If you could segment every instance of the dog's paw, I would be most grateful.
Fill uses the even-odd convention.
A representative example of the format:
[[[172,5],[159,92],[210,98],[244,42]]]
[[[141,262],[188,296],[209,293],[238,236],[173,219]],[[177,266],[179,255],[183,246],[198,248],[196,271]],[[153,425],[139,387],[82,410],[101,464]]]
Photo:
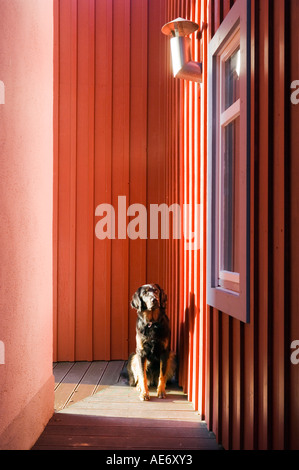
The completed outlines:
[[[146,401],[150,400],[150,396],[148,391],[142,391],[139,396],[139,399],[142,401]]]
[[[165,389],[161,388],[158,388],[157,391],[157,397],[161,399],[162,399],[166,398],[166,394]]]

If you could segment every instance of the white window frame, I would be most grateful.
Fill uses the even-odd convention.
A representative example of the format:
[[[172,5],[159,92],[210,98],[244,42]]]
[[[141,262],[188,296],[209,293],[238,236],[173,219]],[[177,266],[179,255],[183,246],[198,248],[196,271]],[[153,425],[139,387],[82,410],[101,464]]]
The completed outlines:
[[[224,190],[222,180],[224,163],[223,162],[224,145],[223,132],[226,126],[240,116],[240,97],[228,108],[222,111],[223,104],[225,96],[224,84],[224,69],[225,61],[240,47],[240,28],[234,34],[227,42],[224,48],[218,55],[217,59],[219,72],[216,78],[218,92],[216,98],[216,119],[218,122],[215,127],[215,135],[218,145],[216,150],[217,154],[219,169],[219,186],[215,189],[219,192],[217,196],[218,202],[218,213],[216,226],[218,231],[218,250],[216,250],[217,256],[216,275],[218,279],[218,286],[228,290],[239,292],[240,273],[224,270],[221,265],[222,243],[220,234],[223,230],[224,224],[222,211],[220,209],[223,199],[223,194]]]
[[[207,269],[207,303],[212,306],[244,322],[249,322],[250,294],[250,240],[249,236],[250,220],[249,204],[250,200],[250,73],[250,0],[237,0],[210,42],[208,57],[209,62],[208,81],[208,180]],[[223,189],[221,185],[223,178],[223,145],[222,136],[224,127],[237,118],[240,120],[239,153],[238,172],[235,176],[238,180],[238,184],[240,197],[238,201],[238,222],[236,232],[239,266],[238,272],[230,272],[221,268],[222,224],[223,219],[221,201]],[[223,100],[224,89],[223,84],[223,65],[226,59],[231,56],[240,46],[240,97],[227,109],[223,112],[221,104]]]

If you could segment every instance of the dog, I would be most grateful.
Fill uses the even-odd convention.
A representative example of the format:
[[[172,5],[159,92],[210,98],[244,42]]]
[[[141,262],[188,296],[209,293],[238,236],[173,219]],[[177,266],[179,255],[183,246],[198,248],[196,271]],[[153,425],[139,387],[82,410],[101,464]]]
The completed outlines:
[[[137,310],[136,333],[136,352],[131,354],[128,360],[127,369],[130,386],[136,386],[140,393],[139,397],[142,402],[150,399],[148,386],[157,385],[157,394],[158,398],[166,398],[166,382],[173,377],[175,370],[175,356],[170,350],[170,333],[169,319],[166,313],[166,308],[167,296],[164,291],[158,284],[145,284],[137,289],[132,298],[131,307]]]

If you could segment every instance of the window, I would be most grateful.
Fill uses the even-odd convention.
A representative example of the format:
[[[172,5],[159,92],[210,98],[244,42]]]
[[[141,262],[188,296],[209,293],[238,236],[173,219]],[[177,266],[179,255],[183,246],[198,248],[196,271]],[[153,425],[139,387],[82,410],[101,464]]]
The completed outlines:
[[[207,300],[210,305],[245,322],[249,320],[249,198],[250,118],[249,114],[250,104],[249,74],[250,68],[250,2],[246,0],[237,0],[211,41],[209,47],[208,131],[208,237],[207,276]]]

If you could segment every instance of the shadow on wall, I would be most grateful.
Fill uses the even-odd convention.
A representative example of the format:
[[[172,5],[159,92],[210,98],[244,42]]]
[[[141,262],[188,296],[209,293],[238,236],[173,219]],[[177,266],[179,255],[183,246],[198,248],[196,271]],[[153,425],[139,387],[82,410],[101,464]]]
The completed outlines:
[[[191,352],[193,345],[194,329],[197,312],[197,307],[195,301],[195,296],[194,292],[189,292],[188,302],[188,306],[185,308],[183,321],[180,323],[179,336],[179,352],[178,354],[179,384],[183,386],[184,391],[186,394],[186,389],[185,391],[188,375],[188,371],[189,353]]]

